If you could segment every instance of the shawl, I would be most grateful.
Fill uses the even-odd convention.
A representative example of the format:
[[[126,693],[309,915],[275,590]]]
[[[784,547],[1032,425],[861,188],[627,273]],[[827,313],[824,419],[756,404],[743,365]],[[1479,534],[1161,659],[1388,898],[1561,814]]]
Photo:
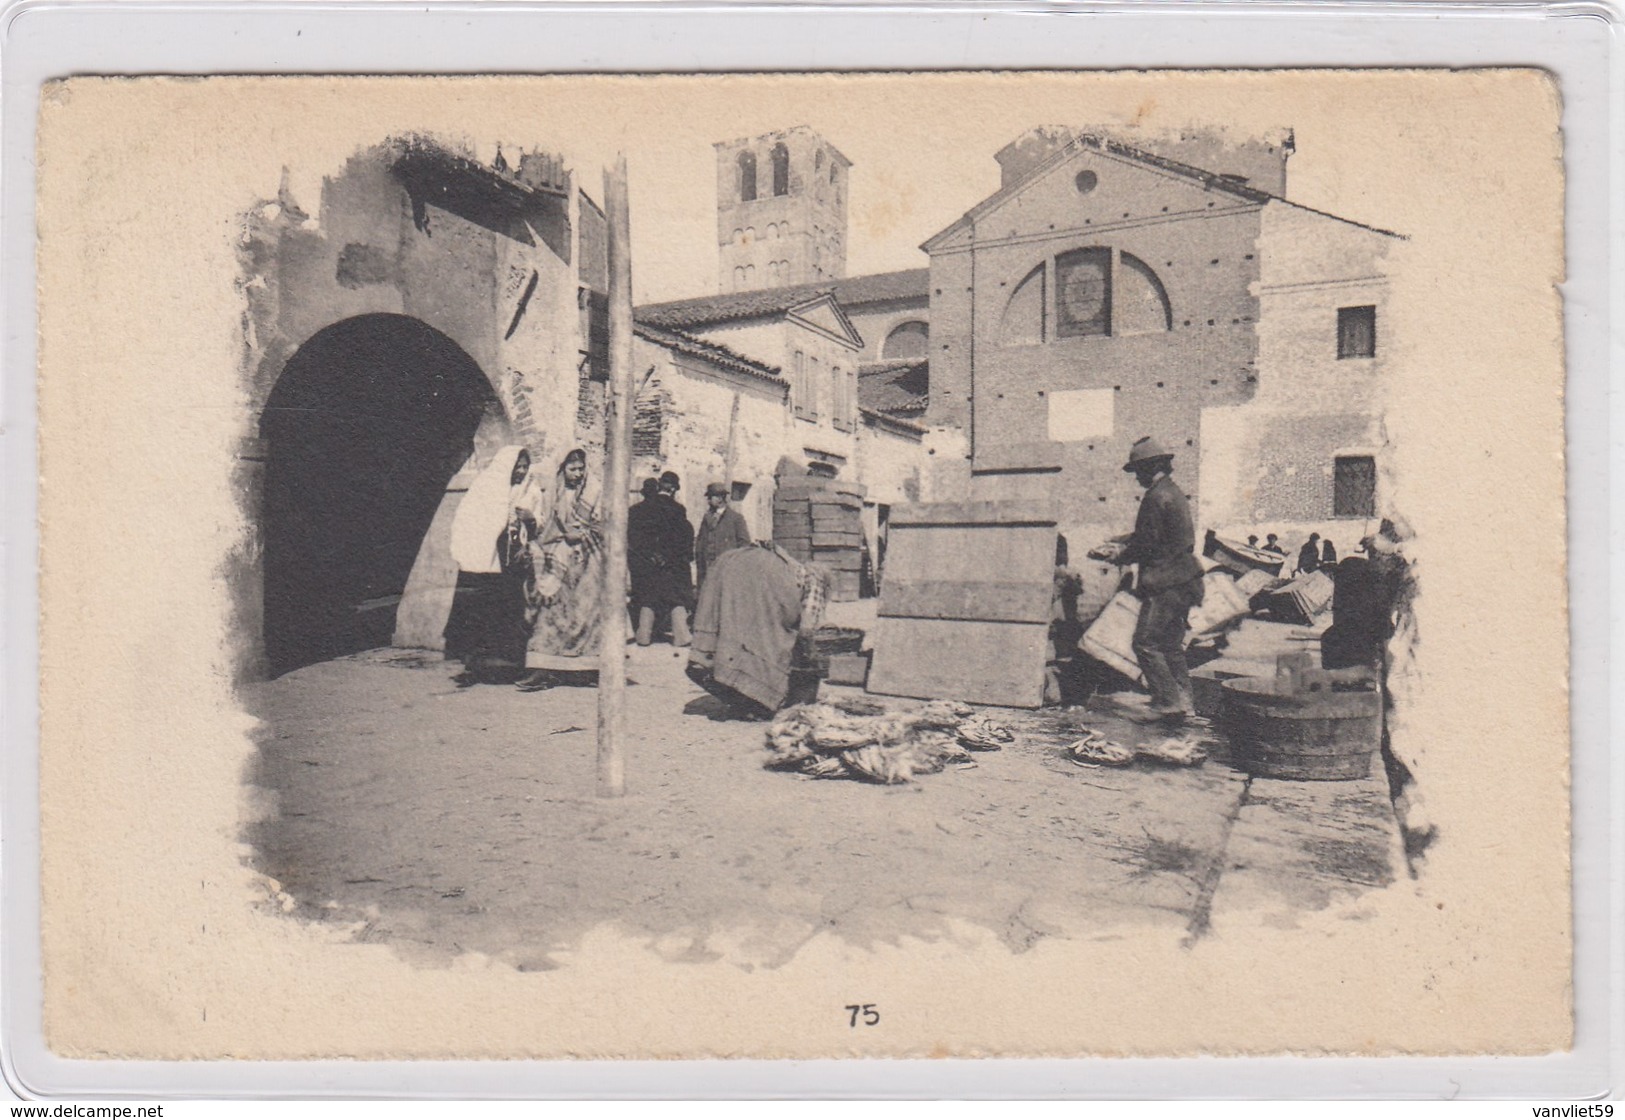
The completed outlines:
[[[537,543],[543,549],[550,550],[564,542],[567,534],[584,537],[589,548],[601,545],[602,519],[600,489],[589,473],[574,491],[565,485],[564,467],[572,457],[585,458],[584,453],[572,451],[560,462],[544,509],[538,511],[537,520],[541,527]]]
[[[458,505],[451,528],[450,553],[461,570],[473,573],[494,573],[502,571],[498,545],[513,517],[515,507],[526,484],[512,485],[511,476],[518,457],[526,449],[518,445],[507,445],[497,451],[491,461],[472,483]]]

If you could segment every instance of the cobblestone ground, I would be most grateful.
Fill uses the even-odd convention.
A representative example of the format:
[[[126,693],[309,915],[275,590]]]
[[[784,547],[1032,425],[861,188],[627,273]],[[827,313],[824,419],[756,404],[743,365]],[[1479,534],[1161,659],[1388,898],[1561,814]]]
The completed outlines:
[[[902,787],[810,779],[763,769],[762,725],[717,720],[717,705],[687,681],[670,646],[632,651],[626,798],[605,801],[594,796],[596,693],[571,687],[526,695],[501,686],[455,687],[452,667],[433,654],[391,649],[310,666],[245,690],[249,708],[264,721],[250,781],[267,793],[268,814],[247,829],[258,866],[297,901],[296,918],[364,924],[356,937],[385,942],[428,964],[474,950],[527,970],[560,967],[586,931],[607,922],[673,960],[727,960],[746,968],[779,966],[820,931],[860,944],[954,937],[955,922],[987,928],[1018,952],[1042,938],[1119,938],[1155,926],[1194,940],[1242,909],[1276,924],[1391,882],[1404,871],[1380,765],[1368,781],[1329,783],[1255,782],[1217,756],[1201,767],[1078,768],[1063,753],[1084,723],[1126,742],[1145,730],[1109,712],[992,712],[1017,730],[1016,742],[967,770],[951,769]]]

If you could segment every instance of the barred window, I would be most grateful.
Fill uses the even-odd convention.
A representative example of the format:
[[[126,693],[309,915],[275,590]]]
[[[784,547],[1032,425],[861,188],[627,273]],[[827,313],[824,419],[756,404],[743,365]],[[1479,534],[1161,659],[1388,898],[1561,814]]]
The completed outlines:
[[[1339,456],[1334,459],[1333,517],[1374,517],[1376,508],[1375,497],[1376,479],[1375,462],[1373,456]]]

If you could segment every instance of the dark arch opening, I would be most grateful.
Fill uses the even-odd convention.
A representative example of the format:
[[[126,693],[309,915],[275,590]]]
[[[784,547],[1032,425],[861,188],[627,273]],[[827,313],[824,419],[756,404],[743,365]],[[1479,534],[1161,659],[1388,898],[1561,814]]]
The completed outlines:
[[[483,414],[501,409],[482,370],[454,341],[418,320],[395,314],[368,314],[340,322],[315,334],[291,356],[268,398],[259,426],[267,452],[261,530],[264,549],[264,636],[271,673],[278,674],[325,659],[390,643],[401,594],[448,483],[469,455]]]

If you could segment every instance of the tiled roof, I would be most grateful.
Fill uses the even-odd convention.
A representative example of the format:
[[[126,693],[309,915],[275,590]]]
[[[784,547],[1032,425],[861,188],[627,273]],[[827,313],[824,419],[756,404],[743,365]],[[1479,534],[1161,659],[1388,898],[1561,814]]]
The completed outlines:
[[[928,297],[929,270],[923,268],[783,287],[768,288],[645,305],[636,309],[639,321],[667,327],[688,327],[778,315],[824,294],[832,294],[838,303],[848,308],[885,301],[923,299]]]
[[[862,365],[858,371],[858,395],[860,408],[889,416],[914,416],[924,412],[928,403],[929,373],[929,358],[884,361]]]
[[[722,368],[781,385],[785,384],[778,368],[754,361],[724,346],[697,338],[682,331],[645,322],[640,313],[634,323],[634,335],[677,352],[710,362]]]

